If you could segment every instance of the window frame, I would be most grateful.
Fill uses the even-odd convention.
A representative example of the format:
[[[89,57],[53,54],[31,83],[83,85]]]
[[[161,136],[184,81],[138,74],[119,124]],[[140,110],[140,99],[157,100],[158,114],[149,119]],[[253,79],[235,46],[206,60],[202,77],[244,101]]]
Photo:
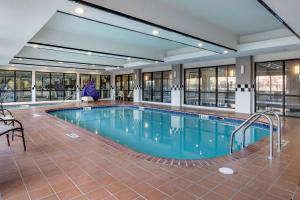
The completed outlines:
[[[219,91],[218,84],[219,74],[218,69],[222,67],[230,67],[237,66],[234,64],[226,64],[228,65],[208,66],[201,67],[185,68],[184,71],[184,76],[183,74],[184,79],[183,84],[184,88],[183,97],[184,105],[190,105],[208,107],[224,108],[229,109],[235,109],[235,108],[219,106],[219,94],[235,94],[235,91],[232,91],[228,89],[228,81],[227,84],[227,90],[225,91]],[[205,69],[207,68],[214,68],[215,70],[215,79],[216,83],[215,87],[216,87],[214,91],[203,91],[201,87],[201,80],[202,76],[201,69]],[[186,79],[186,71],[189,70],[197,70],[198,74],[198,85],[197,90],[193,91],[187,90]],[[215,94],[215,99],[212,105],[213,106],[205,105],[201,105],[201,94]],[[196,95],[198,95],[198,99],[197,104],[187,104],[187,95],[188,93],[192,93]],[[227,76],[226,76],[227,78],[229,77]]]
[[[161,103],[171,103],[171,99],[170,101],[164,101],[165,99],[165,93],[170,93],[170,97],[171,95],[171,88],[167,89],[169,90],[164,90],[164,73],[169,72],[169,73],[171,72],[172,74],[172,70],[163,70],[165,71],[161,71],[143,72],[142,75],[142,100],[145,101]],[[150,92],[150,100],[146,100],[144,99],[145,93],[145,87],[144,83],[145,81],[144,77],[145,78],[144,74],[150,74],[150,78],[149,81],[151,81],[151,85],[150,90],[146,90],[149,92]],[[160,79],[159,79],[161,84],[160,86],[160,90],[154,90],[154,84],[153,86],[154,80],[153,76],[154,74],[155,73],[160,73]],[[160,92],[160,100],[158,101],[153,101],[154,92]],[[171,80],[172,82],[172,79],[168,79]]]

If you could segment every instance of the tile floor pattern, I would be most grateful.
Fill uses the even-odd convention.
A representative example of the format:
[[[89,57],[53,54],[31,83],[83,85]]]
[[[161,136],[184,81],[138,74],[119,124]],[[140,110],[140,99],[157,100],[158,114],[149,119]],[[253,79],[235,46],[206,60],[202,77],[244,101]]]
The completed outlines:
[[[11,148],[7,147],[5,137],[0,137],[0,192],[3,199],[16,200],[68,200],[92,200],[96,199],[111,200],[126,200],[133,199],[137,200],[148,199],[157,200],[164,199],[191,200],[195,199],[202,200],[223,200],[227,199],[238,200],[253,200],[257,199],[272,200],[300,200],[300,119],[294,118],[285,118],[283,139],[290,141],[281,154],[275,154],[276,158],[271,161],[267,159],[267,146],[256,152],[241,159],[212,166],[180,167],[150,162],[130,156],[103,142],[99,136],[88,134],[80,128],[75,128],[67,123],[52,118],[45,113],[43,108],[35,108],[30,110],[22,110],[14,111],[15,117],[24,123],[28,152],[23,152],[20,138],[13,140]],[[221,165],[235,168],[236,174],[228,176],[219,174],[217,170]],[[81,138],[73,139],[64,135],[71,132],[78,134]],[[246,117],[242,115],[229,113],[222,114],[239,117]],[[213,111],[197,110],[192,110],[200,113]],[[110,104],[115,102],[107,101],[98,104]],[[32,113],[38,113],[42,116],[33,116]]]

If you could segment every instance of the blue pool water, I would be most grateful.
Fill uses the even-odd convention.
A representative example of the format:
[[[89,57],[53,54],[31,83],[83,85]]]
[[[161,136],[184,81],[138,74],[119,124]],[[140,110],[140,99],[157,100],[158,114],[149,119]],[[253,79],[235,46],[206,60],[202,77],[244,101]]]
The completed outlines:
[[[229,154],[230,134],[236,127],[241,122],[227,119],[219,119],[214,117],[177,113],[148,109],[141,109],[137,107],[130,107],[114,106],[112,107],[100,107],[89,109],[77,109],[50,111],[49,113],[68,122],[75,124],[94,133],[102,136],[139,152],[158,157],[180,159],[200,159],[217,157]],[[252,144],[268,135],[268,128],[256,125],[250,128],[246,137],[246,144]],[[241,147],[242,138],[240,132],[235,137],[234,149],[238,151]]]

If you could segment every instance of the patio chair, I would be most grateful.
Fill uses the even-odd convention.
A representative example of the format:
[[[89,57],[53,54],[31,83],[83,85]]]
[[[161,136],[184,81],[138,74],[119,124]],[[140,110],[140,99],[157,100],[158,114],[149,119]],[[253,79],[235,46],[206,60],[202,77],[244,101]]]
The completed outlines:
[[[10,110],[4,108],[2,102],[0,102],[0,118],[4,120],[13,120],[14,118],[11,112],[12,111],[8,111]]]
[[[19,121],[15,119],[9,120],[4,120],[0,118],[0,122],[3,122],[3,124],[0,124],[0,136],[5,135],[6,135],[7,139],[8,146],[10,146],[9,135],[10,132],[12,132],[12,141],[14,136],[21,137],[23,142],[24,151],[26,151],[26,147],[24,134],[24,130],[22,125]],[[16,135],[15,132],[19,132],[21,133],[20,135]]]
[[[127,96],[128,101],[129,100],[133,98],[132,91],[129,91],[128,95]]]
[[[122,100],[123,97],[124,99],[124,93],[121,89],[121,91],[119,91],[117,97],[116,95],[116,100],[119,100],[117,99]]]

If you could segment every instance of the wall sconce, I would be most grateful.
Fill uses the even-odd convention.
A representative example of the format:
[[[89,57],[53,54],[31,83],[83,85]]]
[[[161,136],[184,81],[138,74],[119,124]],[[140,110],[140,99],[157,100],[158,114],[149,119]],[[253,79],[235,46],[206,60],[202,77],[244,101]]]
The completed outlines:
[[[229,71],[229,77],[233,77],[234,75],[234,70],[232,69],[230,70]]]
[[[243,74],[245,73],[245,69],[244,65],[241,65],[241,70],[240,68],[241,74]]]
[[[294,68],[294,72],[297,76],[298,75],[300,74],[300,66],[298,65],[297,64]]]

